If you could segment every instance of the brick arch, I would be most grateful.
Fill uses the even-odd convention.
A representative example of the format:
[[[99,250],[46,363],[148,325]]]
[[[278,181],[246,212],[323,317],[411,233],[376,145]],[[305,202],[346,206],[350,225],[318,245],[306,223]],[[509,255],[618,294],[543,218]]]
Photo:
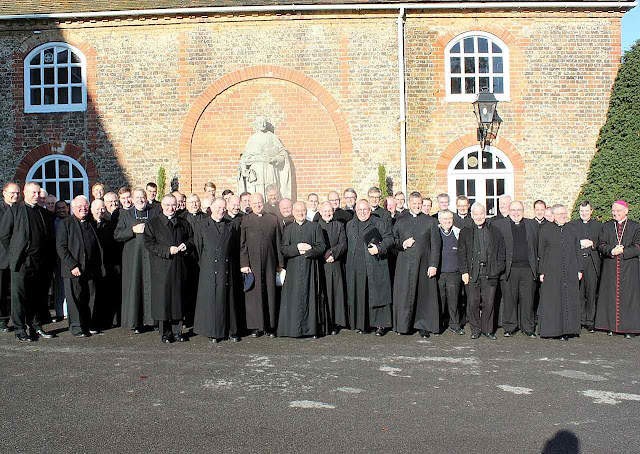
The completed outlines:
[[[223,92],[233,86],[243,82],[261,78],[278,79],[292,83],[311,93],[324,106],[335,126],[338,136],[341,155],[345,157],[341,172],[350,177],[351,173],[351,158],[353,149],[352,138],[346,117],[335,99],[322,85],[303,73],[295,70],[271,65],[259,65],[238,70],[221,77],[206,89],[195,101],[186,116],[181,133],[178,149],[179,168],[181,179],[192,192],[193,181],[191,151],[192,142],[199,120],[212,102]]]
[[[464,33],[475,31],[489,33],[499,38],[510,48],[517,42],[514,35],[506,29],[502,27],[494,25],[482,24],[472,28],[468,28],[450,31],[445,34],[440,36],[434,43],[434,47],[443,54],[446,46],[456,37]]]
[[[447,192],[447,172],[452,159],[462,150],[478,144],[477,138],[476,134],[468,134],[458,138],[449,144],[444,150],[438,159],[436,166],[436,180],[438,189]],[[491,144],[496,148],[503,152],[510,160],[514,170],[514,198],[524,198],[525,163],[523,157],[513,144],[507,140],[499,137]]]
[[[14,177],[14,181],[20,184],[23,184],[29,171],[37,161],[44,157],[51,155],[64,155],[72,158],[79,162],[84,168],[87,174],[89,181],[89,187],[98,181],[99,177],[97,168],[91,159],[85,156],[85,151],[78,147],[70,143],[47,143],[39,146],[30,151],[24,156],[16,170]]]

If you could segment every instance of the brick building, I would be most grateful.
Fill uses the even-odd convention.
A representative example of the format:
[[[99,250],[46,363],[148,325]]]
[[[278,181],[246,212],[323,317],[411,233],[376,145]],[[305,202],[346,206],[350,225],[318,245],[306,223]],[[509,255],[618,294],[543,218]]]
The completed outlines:
[[[299,197],[354,185],[360,194],[378,181],[378,165],[384,165],[395,189],[419,190],[431,197],[440,192],[463,193],[492,207],[500,193],[510,193],[525,201],[530,215],[533,199],[572,203],[584,179],[606,111],[621,52],[621,15],[636,4],[629,1],[418,2],[404,5],[393,1],[286,1],[218,0],[97,1],[77,0],[65,2],[17,0],[0,5],[0,135],[1,181],[35,179],[63,199],[84,192],[97,180],[113,189],[125,183],[140,185],[155,179],[159,165],[187,192],[202,192],[203,183],[212,179],[220,188],[235,188],[239,155],[252,131],[251,122],[258,114],[267,116],[293,159]],[[479,151],[471,103],[479,89],[487,87],[496,94],[503,123],[498,138],[483,156]]]

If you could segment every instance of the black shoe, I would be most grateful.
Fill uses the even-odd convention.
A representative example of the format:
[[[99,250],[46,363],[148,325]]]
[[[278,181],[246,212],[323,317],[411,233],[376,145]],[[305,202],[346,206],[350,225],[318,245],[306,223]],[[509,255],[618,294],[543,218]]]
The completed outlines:
[[[504,337],[512,337],[515,333],[516,332],[510,331],[505,331],[504,333]]]
[[[336,335],[339,333],[335,330],[332,330],[330,333],[330,335]]]
[[[527,337],[531,338],[535,338],[537,337],[535,333],[533,332],[524,332],[523,330],[523,335],[525,335]]]
[[[251,332],[251,337],[256,338],[261,337],[263,334],[263,332],[259,330],[253,330],[252,334]]]
[[[174,340],[177,342],[183,342],[187,341],[187,338],[181,335],[182,334],[177,334],[179,335],[174,336]]]
[[[420,330],[420,336],[423,338],[428,338],[430,337],[430,333],[428,331],[424,330]]]
[[[25,333],[23,332],[24,333],[20,333],[16,334],[16,338],[18,341],[27,342],[32,342],[32,338]]]
[[[241,340],[239,336],[233,335],[231,337],[230,335],[230,340],[235,343],[240,342],[240,340]]]
[[[569,337],[566,335],[562,336],[558,339],[561,341],[564,341],[565,342],[569,340]]]
[[[50,334],[41,329],[37,329],[36,332],[37,336],[46,339],[50,339],[55,337],[55,335],[54,334]]]
[[[142,331],[140,330],[142,329],[136,328],[133,330],[134,334],[141,334]]]
[[[595,329],[593,325],[590,325],[586,327],[586,330],[590,333],[595,333]]]
[[[269,334],[268,332],[268,337],[271,338],[276,338],[277,336],[275,332],[270,332]]]
[[[386,330],[383,328],[377,328],[375,332],[375,335],[381,337],[385,335],[386,334]]]
[[[313,334],[312,339],[314,339],[314,340],[319,338],[319,336],[318,335],[314,335]]]
[[[636,336],[633,334],[628,333],[624,335],[624,338],[627,339],[632,339]]]
[[[485,334],[487,333],[483,333],[484,336],[490,340],[497,340],[497,336],[496,338],[495,334],[491,333]]]
[[[95,329],[92,330],[89,330],[89,332],[91,335],[95,335],[103,333],[99,330]]]
[[[480,335],[480,333],[472,333],[470,337],[471,339],[475,340],[479,339]]]
[[[216,338],[212,338],[214,337],[210,338],[209,337],[209,342],[214,343],[219,343],[219,340]]]
[[[79,332],[81,333],[76,333],[72,335],[75,337],[82,338],[89,337],[83,332]]]
[[[173,342],[173,338],[169,336],[162,336],[161,341],[163,343],[171,343]]]
[[[613,336],[613,332],[612,331],[608,331],[607,334],[609,336]]]

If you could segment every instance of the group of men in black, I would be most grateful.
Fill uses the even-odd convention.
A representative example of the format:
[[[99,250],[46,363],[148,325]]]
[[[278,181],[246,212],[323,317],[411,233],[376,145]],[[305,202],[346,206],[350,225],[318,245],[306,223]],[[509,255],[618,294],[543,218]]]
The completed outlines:
[[[216,343],[226,339],[236,342],[243,336],[320,337],[347,329],[384,336],[390,329],[401,335],[419,333],[424,339],[447,329],[461,336],[468,321],[472,340],[482,336],[495,341],[498,325],[508,338],[520,331],[526,336],[565,339],[580,335],[581,328],[622,334],[629,339],[640,332],[640,225],[628,218],[628,205],[621,199],[612,204],[612,220],[603,224],[593,220],[590,202],[580,204],[580,218],[568,223],[566,206],[557,204],[545,215],[546,205],[541,200],[534,204],[535,219],[525,219],[523,203],[500,196],[497,215],[487,219],[485,207],[462,196],[456,198],[456,213],[449,211],[449,195],[438,195],[439,212],[430,216],[431,202],[416,192],[409,194],[407,208],[402,192],[381,201],[381,189],[372,187],[361,201],[351,187],[344,192],[345,207],[334,190],[322,204],[316,194],[309,194],[307,203],[280,198],[276,187],[267,187],[266,198],[260,193],[235,195],[229,189],[216,199],[214,183],[207,183],[202,201],[196,193],[186,196],[176,191],[156,200],[157,185],[106,193],[102,184],[93,185],[91,203],[84,195],[72,199],[70,215],[64,202],[51,200],[35,182],[25,184],[22,201],[18,201],[20,188],[12,182],[4,186],[0,215],[0,332],[12,329],[20,342],[54,337],[42,327],[51,320],[47,304],[50,287],[54,298],[67,301],[69,330],[76,337],[87,337],[118,325],[137,333],[157,328],[164,343],[184,342],[189,331]]]

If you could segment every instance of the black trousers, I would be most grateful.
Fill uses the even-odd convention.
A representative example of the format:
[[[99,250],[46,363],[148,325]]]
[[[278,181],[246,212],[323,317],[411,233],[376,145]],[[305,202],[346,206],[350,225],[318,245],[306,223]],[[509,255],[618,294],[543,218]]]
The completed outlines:
[[[485,275],[480,275],[477,280],[466,285],[469,323],[473,334],[490,334],[495,332],[494,309],[494,301],[498,282],[497,279],[490,279]]]
[[[42,312],[42,306],[47,302],[42,300],[46,293],[42,291],[43,286],[48,286],[48,282],[42,282],[43,274],[36,268],[29,268],[18,271],[11,271],[11,318],[16,335],[24,334],[29,325],[34,330],[41,330],[42,324],[40,316]]]
[[[460,328],[460,320],[459,301],[461,285],[462,285],[461,276],[461,272],[441,272],[438,276],[437,280],[439,289],[440,305],[441,318],[447,318],[447,313],[445,313],[445,307],[448,308],[449,327],[456,329]]]
[[[182,331],[182,320],[169,320],[167,321],[159,321],[159,331],[162,338],[181,335]]]
[[[535,318],[533,304],[535,285],[532,272],[529,267],[523,268],[512,267],[508,280],[501,280],[501,284],[504,308],[502,326],[506,332],[514,332],[519,328],[523,331],[528,333],[535,332]]]
[[[581,311],[580,316],[582,325],[590,326],[594,326],[594,323],[596,308],[598,281],[598,277],[592,261],[591,257],[583,257],[583,277],[580,281],[581,306],[580,307]]]
[[[99,326],[107,329],[120,325],[121,317],[122,295],[122,279],[119,266],[116,268],[107,268],[105,277],[98,279],[97,284],[97,316],[99,320]]]
[[[100,321],[97,314],[96,299],[97,291],[96,284],[96,279],[89,275],[84,274],[76,278],[64,278],[65,290],[65,297],[67,301],[69,328],[72,334],[77,335],[77,334],[86,333],[90,330],[99,329],[100,325]]]
[[[11,302],[10,291],[11,273],[9,267],[4,269],[0,269],[0,328],[6,328],[10,318],[11,314]]]

